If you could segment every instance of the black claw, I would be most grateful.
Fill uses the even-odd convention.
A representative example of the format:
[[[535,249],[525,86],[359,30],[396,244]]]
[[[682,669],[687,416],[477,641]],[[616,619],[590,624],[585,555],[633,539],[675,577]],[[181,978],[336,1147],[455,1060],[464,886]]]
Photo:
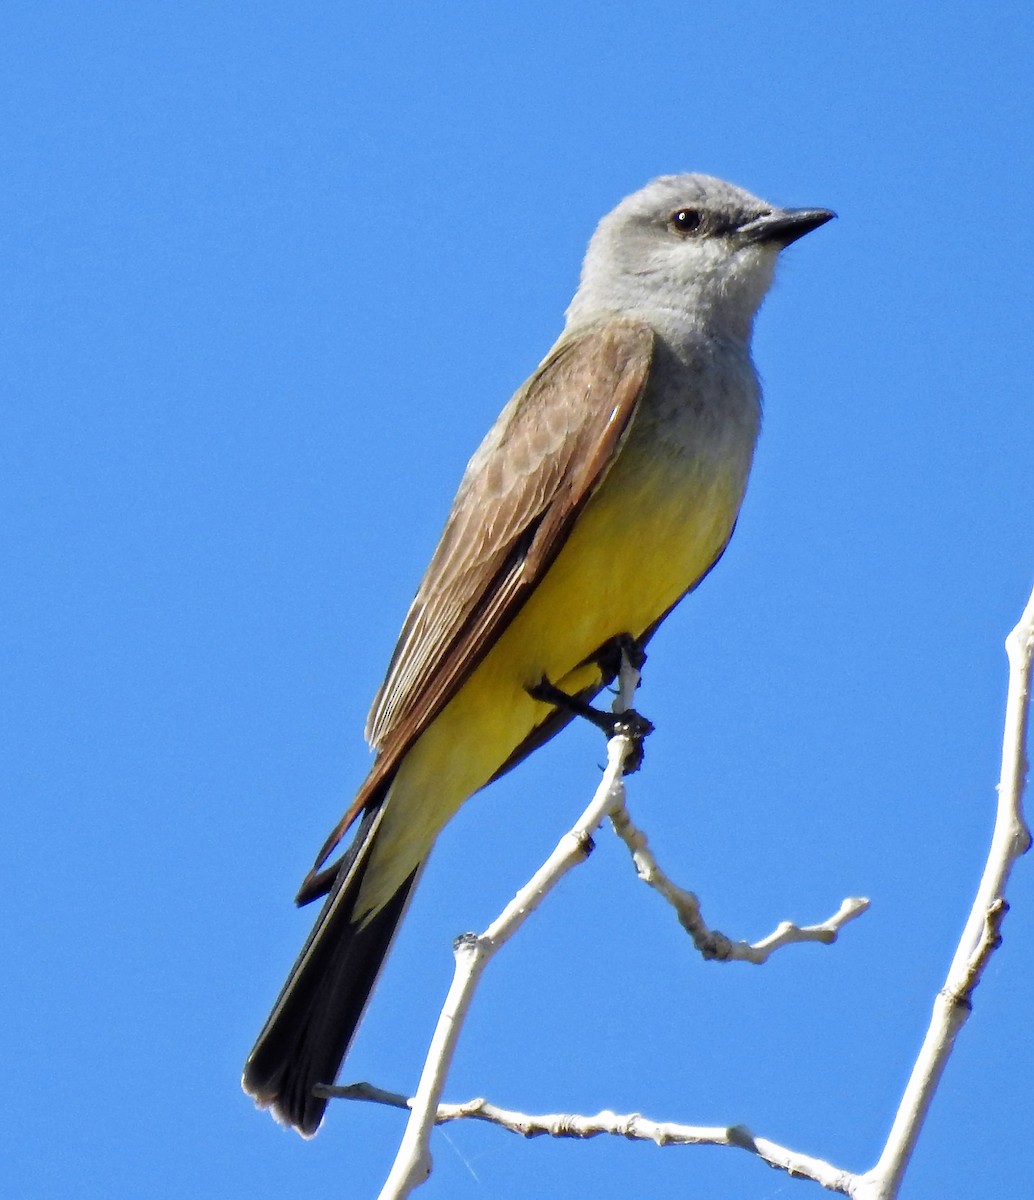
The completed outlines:
[[[631,634],[626,633],[619,636],[617,640],[619,649],[632,667],[640,672],[647,660],[647,656],[645,650]]]
[[[621,734],[632,739],[632,747],[626,757],[623,770],[623,775],[629,775],[639,770],[644,760],[645,754],[644,740],[654,729],[654,724],[633,709],[615,715],[614,735]]]
[[[621,733],[635,740],[640,741],[654,731],[654,724],[635,710],[631,709],[614,715],[613,730],[611,737]]]
[[[632,748],[626,756],[621,775],[626,776],[635,773],[641,768],[645,757],[645,748],[643,743],[637,740],[633,744]]]

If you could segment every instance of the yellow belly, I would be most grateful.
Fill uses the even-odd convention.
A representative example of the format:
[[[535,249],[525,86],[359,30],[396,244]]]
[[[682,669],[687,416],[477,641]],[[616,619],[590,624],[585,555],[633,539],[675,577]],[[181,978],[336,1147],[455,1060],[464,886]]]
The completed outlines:
[[[549,707],[529,697],[526,689],[545,677],[571,693],[600,680],[597,668],[578,665],[617,633],[641,635],[707,571],[731,533],[743,494],[748,460],[724,464],[724,470],[680,466],[677,474],[649,453],[627,445],[600,489],[582,512],[565,546],[529,600],[463,687],[407,753],[389,792],[359,906],[361,914],[373,913],[385,903],[426,855],[438,833],[465,800],[486,783],[547,713]]]

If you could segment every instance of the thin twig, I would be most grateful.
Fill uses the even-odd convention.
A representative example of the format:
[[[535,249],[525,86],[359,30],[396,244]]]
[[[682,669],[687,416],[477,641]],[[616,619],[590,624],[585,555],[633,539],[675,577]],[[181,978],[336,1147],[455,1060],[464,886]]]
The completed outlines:
[[[1006,884],[1016,861],[1029,847],[1032,839],[1023,814],[1022,802],[1028,766],[1026,743],[1034,646],[1034,590],[1020,620],[1005,642],[1010,667],[1001,769],[995,825],[984,874],[943,988],[935,1000],[930,1023],[880,1159],[859,1181],[855,1194],[858,1200],[894,1200],[956,1038],[971,1012],[973,992],[994,950],[1000,942],[1000,926],[1008,907],[1004,899]]]
[[[674,909],[681,925],[690,935],[696,948],[706,960],[741,961],[762,965],[777,950],[792,943],[813,942],[832,944],[843,926],[866,911],[870,903],[866,898],[851,897],[844,900],[838,912],[820,924],[801,927],[790,922],[782,922],[773,933],[755,943],[734,941],[719,931],[710,929],[704,921],[698,897],[693,893],[679,886],[661,869],[648,845],[646,837],[633,823],[625,805],[611,813],[611,821],[615,831],[629,849],[639,878],[668,901]]]
[[[656,1122],[637,1113],[622,1115],[606,1110],[593,1115],[555,1114],[532,1115],[502,1108],[480,1097],[459,1104],[439,1104],[434,1123],[443,1124],[457,1120],[477,1120],[487,1122],[525,1138],[540,1137],[586,1139],[606,1135],[637,1141],[649,1141],[659,1146],[678,1145],[730,1146],[746,1150],[770,1165],[797,1177],[811,1179],[829,1190],[849,1195],[854,1176],[822,1160],[796,1152],[766,1139],[755,1137],[746,1126],[694,1126],[671,1122]],[[401,1094],[388,1092],[367,1083],[359,1083],[343,1087],[319,1086],[319,1095],[372,1102],[402,1109],[411,1108],[412,1102]]]

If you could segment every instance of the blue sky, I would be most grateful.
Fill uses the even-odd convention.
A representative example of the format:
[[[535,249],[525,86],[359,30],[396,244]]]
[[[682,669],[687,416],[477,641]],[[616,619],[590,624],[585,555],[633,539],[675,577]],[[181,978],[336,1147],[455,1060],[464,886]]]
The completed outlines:
[[[1034,578],[1031,487],[1031,17],[1028,5],[526,5],[31,4],[13,0],[0,18],[0,374],[3,389],[3,807],[2,1174],[15,1197],[375,1196],[402,1126],[397,1113],[339,1104],[312,1144],[280,1131],[238,1091],[240,1065],[311,919],[290,906],[295,885],[368,767],[361,725],[466,460],[498,409],[556,336],[588,236],[600,214],[655,174],[691,169],[722,175],[778,203],[834,207],[840,220],[791,249],[756,330],[767,422],[734,545],[714,574],[655,639],[640,706],[659,726],[630,800],[662,860],[731,936],[760,937],[782,919],[823,920],[847,894],[869,894],[874,908],[832,948],[794,947],[762,969],[702,963],[608,835],[486,976],[447,1093],[537,1111],[610,1107],[696,1123],[732,1122],[859,1170],[877,1154],[962,925],[990,835],[1006,677],[1002,645]],[[410,1089],[451,971],[451,937],[488,922],[591,794],[603,748],[591,730],[573,729],[461,813],[438,847],[344,1075]],[[904,1197],[1022,1196],[1034,1099],[1028,992],[1034,963],[1034,883],[1021,862],[1004,933],[906,1181]],[[451,1127],[436,1138],[431,1198],[684,1194],[741,1200],[820,1194],[731,1151],[521,1141],[488,1127]]]

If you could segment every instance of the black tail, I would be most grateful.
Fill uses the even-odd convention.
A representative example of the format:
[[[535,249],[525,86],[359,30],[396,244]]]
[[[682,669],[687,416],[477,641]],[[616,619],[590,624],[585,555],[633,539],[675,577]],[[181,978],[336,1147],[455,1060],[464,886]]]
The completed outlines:
[[[270,1108],[276,1119],[311,1137],[320,1125],[327,1101],[312,1094],[316,1083],[333,1083],[365,1008],[419,872],[415,870],[386,905],[362,926],[353,923],[354,906],[369,858],[369,848],[377,831],[379,812],[368,811],[342,863],[315,924],[245,1065],[241,1086],[260,1106]]]

